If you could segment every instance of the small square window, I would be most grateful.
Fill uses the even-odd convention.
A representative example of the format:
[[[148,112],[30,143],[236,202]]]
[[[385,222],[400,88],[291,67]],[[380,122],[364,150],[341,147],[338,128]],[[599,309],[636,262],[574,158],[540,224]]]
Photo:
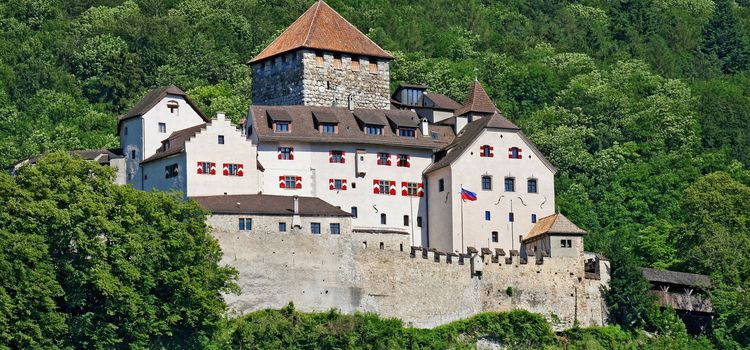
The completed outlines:
[[[351,207],[351,214],[352,218],[357,218],[358,212],[358,208],[356,206],[352,206],[354,207]]]
[[[287,122],[276,122],[276,126],[275,131],[278,132],[289,132],[289,123]]]
[[[239,218],[239,230],[242,231],[251,231],[252,227],[252,219],[250,218]]]
[[[284,182],[285,188],[290,189],[295,189],[296,187],[296,176],[285,176],[284,178]]]
[[[498,232],[494,231],[491,234],[491,241],[494,243],[498,243],[499,237]]]
[[[331,163],[343,163],[343,152],[339,150],[335,150],[337,151],[331,151],[330,158]]]
[[[284,222],[280,222],[279,225],[279,232],[286,232],[286,223]]]
[[[535,179],[528,179],[527,184],[527,192],[530,193],[537,193],[537,180]]]
[[[445,188],[444,187],[444,179],[439,179],[438,184],[438,190],[439,192],[443,192]]]
[[[326,123],[322,123],[324,124],[321,124],[321,132],[324,134],[334,134],[335,132],[335,124]]]
[[[292,160],[293,158],[292,154],[293,152],[293,148],[291,147],[279,147],[279,155],[280,155],[279,159],[282,160]]]
[[[334,184],[333,182],[334,188],[334,190],[342,190],[343,186],[343,182],[342,179],[334,179]]]
[[[225,142],[224,135],[218,135],[218,144],[224,144]]]
[[[320,234],[321,232],[321,227],[320,223],[311,223],[311,233],[314,234]]]
[[[531,221],[532,223],[536,223],[537,221],[537,215],[535,214],[531,214]]]
[[[485,219],[486,221],[490,221],[491,219],[491,215],[490,211],[485,211]]]
[[[565,239],[561,240],[561,248],[572,248],[572,240],[568,239]]]
[[[490,176],[482,176],[481,178],[482,186],[482,190],[492,190],[492,177]]]
[[[333,235],[339,235],[340,233],[340,224],[338,223],[331,223],[330,226],[330,234]]]
[[[389,195],[390,193],[390,181],[386,180],[379,180],[378,182],[378,186],[379,194]]]
[[[166,133],[166,123],[158,123],[159,134],[160,133]]]
[[[509,220],[509,222],[514,222],[514,213],[512,212],[510,212],[508,216]]]
[[[505,180],[505,191],[508,192],[515,192],[515,179],[510,177],[506,177]]]

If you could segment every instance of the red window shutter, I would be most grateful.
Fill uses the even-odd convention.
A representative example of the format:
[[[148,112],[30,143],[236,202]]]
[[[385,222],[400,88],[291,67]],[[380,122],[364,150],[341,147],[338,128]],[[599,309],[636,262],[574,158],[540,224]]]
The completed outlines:
[[[390,181],[390,189],[389,187],[390,193],[388,194],[392,195],[396,195],[396,182],[394,181]]]
[[[490,154],[489,152],[489,157],[494,157],[494,147],[490,146],[489,148]]]
[[[215,162],[212,162],[210,165],[210,173],[211,175],[215,175],[216,173],[216,166]]]
[[[523,158],[522,155],[522,150],[520,147],[518,150],[518,159],[522,159]]]
[[[417,195],[418,197],[422,197],[424,196],[423,183],[419,183],[418,186],[418,190]]]
[[[485,146],[480,146],[480,157],[485,157],[485,153],[484,152],[485,150]]]
[[[345,152],[343,151],[341,151],[341,161],[339,162],[344,163],[345,163]]]
[[[294,148],[290,148],[290,155],[289,160],[294,160]]]
[[[333,151],[329,151],[329,163],[333,163]]]
[[[282,156],[281,147],[279,147],[278,150],[278,159],[281,160],[282,160]]]
[[[202,168],[203,162],[197,162],[198,166],[197,167],[197,174],[201,174],[203,173]]]
[[[406,182],[402,182],[401,185],[402,196],[406,196],[408,195],[407,184]]]
[[[224,176],[228,176],[229,174],[228,165],[227,163],[223,163],[223,174]]]
[[[374,184],[373,185],[373,193],[375,194],[379,194],[379,181],[377,180],[373,180]]]
[[[301,189],[302,187],[302,177],[298,176],[297,178],[296,176],[296,187],[297,189]]]
[[[408,154],[406,157],[406,167],[410,167],[410,157]]]
[[[329,179],[329,190],[334,190],[334,179]]]
[[[391,156],[389,153],[387,156],[387,165],[390,166],[392,165]]]
[[[244,173],[243,164],[238,164],[238,167],[237,176],[241,176],[240,177],[244,175]]]
[[[511,158],[512,160],[513,156],[513,149],[512,147],[508,149],[508,158]]]
[[[347,181],[346,179],[342,179],[342,190],[347,190]]]
[[[286,188],[285,185],[285,177],[283,176],[279,176],[279,188]]]

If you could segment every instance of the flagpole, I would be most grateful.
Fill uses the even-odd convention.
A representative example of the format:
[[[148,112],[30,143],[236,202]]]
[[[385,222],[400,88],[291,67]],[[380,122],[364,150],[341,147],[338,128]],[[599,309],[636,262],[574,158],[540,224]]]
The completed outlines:
[[[464,227],[463,208],[463,204],[464,200],[463,197],[463,188],[461,183],[461,244],[462,242],[461,253],[465,252],[464,251]]]

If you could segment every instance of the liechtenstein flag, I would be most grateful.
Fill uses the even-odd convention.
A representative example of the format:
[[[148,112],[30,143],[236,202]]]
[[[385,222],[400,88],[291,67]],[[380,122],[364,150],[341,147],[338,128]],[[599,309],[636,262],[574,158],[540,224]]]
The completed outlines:
[[[461,188],[461,196],[462,200],[466,200],[473,201],[477,200],[477,196],[476,193],[469,191],[463,188]]]

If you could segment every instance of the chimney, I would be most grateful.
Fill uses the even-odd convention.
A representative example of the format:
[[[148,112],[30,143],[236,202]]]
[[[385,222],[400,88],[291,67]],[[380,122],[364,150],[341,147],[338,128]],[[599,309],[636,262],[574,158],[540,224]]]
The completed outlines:
[[[294,196],[293,197],[293,205],[294,215],[299,215],[299,197],[300,196],[296,195]]]
[[[300,229],[302,228],[301,223],[301,218],[299,212],[299,196],[295,195],[294,197],[293,195],[293,205],[294,211],[292,221],[292,229]]]
[[[353,111],[354,109],[354,96],[355,95],[351,94],[349,95],[348,96],[348,105],[347,103],[348,110]]]
[[[429,124],[427,118],[422,118],[420,124],[421,132],[422,130],[422,135],[426,137],[429,136],[430,136],[429,129]]]
[[[216,113],[216,119],[220,121],[226,120],[225,119],[225,112],[222,112],[220,111]]]

